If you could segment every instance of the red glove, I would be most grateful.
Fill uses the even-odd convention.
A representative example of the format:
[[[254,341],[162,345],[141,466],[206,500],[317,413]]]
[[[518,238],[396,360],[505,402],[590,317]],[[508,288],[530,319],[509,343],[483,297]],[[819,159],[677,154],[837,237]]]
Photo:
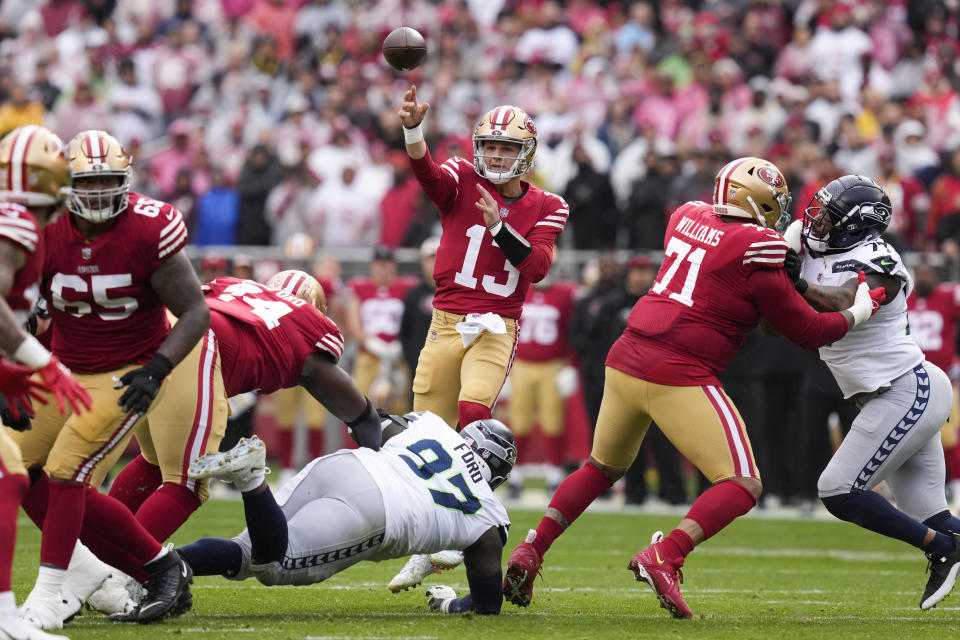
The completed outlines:
[[[92,400],[86,389],[71,375],[70,370],[55,357],[51,356],[50,362],[46,365],[37,370],[46,388],[54,397],[60,414],[65,413],[64,399],[69,403],[75,413],[83,413],[82,407],[89,411],[92,407]]]
[[[18,402],[24,407],[30,408],[31,397],[42,404],[47,404],[47,400],[40,394],[38,390],[47,390],[47,386],[31,377],[35,371],[29,367],[13,363],[7,360],[0,360],[0,391],[7,400],[12,418],[20,419],[20,413],[17,407]]]
[[[871,300],[872,306],[871,316],[877,313],[886,298],[885,287],[877,287],[868,291]],[[858,274],[858,285],[864,283],[866,280],[866,274],[861,270]]]

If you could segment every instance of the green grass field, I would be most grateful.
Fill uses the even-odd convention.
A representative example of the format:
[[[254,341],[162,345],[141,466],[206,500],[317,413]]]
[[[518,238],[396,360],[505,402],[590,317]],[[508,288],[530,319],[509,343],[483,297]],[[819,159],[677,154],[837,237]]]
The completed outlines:
[[[634,581],[626,566],[633,553],[646,545],[653,530],[672,528],[679,516],[588,513],[550,550],[530,608],[523,610],[506,603],[501,617],[443,616],[428,611],[423,588],[393,595],[384,586],[405,561],[360,564],[322,584],[305,587],[263,587],[254,581],[238,583],[212,577],[198,578],[193,586],[195,608],[183,617],[151,626],[113,625],[103,615],[87,612],[64,630],[73,639],[229,638],[316,639],[390,638],[430,639],[474,637],[514,639],[655,637],[660,638],[947,638],[960,634],[960,609],[951,598],[931,612],[921,612],[917,604],[926,579],[923,555],[906,546],[836,521],[742,518],[688,557],[683,592],[696,617],[692,620],[670,619],[647,587]],[[174,537],[178,545],[206,535],[232,536],[243,526],[240,502],[211,501]],[[39,552],[39,533],[22,517],[13,582],[19,603],[33,584]],[[512,510],[513,524],[507,553],[540,518],[540,512]],[[465,572],[461,568],[427,579],[428,584],[450,584],[460,593],[466,589]]]

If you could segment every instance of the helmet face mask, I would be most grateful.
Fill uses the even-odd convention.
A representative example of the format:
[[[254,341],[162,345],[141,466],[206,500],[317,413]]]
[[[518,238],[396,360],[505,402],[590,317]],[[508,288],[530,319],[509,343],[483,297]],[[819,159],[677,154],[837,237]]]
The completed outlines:
[[[857,175],[847,175],[830,182],[816,193],[804,211],[803,241],[813,251],[824,254],[841,252],[863,242],[877,238],[885,232],[892,218],[892,206],[888,196],[878,184],[869,178]]]
[[[723,167],[717,175],[715,182],[713,205],[714,212],[719,215],[749,219],[763,227],[783,231],[790,222],[790,205],[792,200],[783,174],[774,164],[764,159],[752,157],[745,157],[734,160]]]
[[[69,142],[67,156],[70,172],[70,186],[68,190],[67,207],[72,213],[93,223],[103,223],[121,214],[127,208],[132,170],[132,158],[114,137],[104,131],[89,130],[80,133]]]
[[[514,178],[522,176],[533,168],[537,144],[537,131],[532,119],[520,108],[508,105],[504,105],[495,108],[485,114],[478,124],[473,135],[474,155],[474,165],[476,173],[496,184],[503,184]],[[488,143],[510,143],[510,145],[494,144]]]
[[[54,207],[60,204],[69,181],[69,170],[61,139],[50,130],[43,126],[29,125],[14,129],[0,140],[0,199],[17,203],[29,207]]]
[[[461,430],[460,434],[477,455],[482,475],[487,481],[491,489],[495,489],[507,479],[516,461],[517,455],[517,450],[513,434],[506,425],[496,419],[485,419],[472,422]]]

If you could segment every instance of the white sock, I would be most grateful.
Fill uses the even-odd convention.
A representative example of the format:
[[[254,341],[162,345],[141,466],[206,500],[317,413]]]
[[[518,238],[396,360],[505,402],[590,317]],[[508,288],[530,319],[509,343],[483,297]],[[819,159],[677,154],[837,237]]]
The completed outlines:
[[[38,570],[38,575],[36,583],[32,593],[38,593],[38,595],[48,596],[60,599],[60,591],[66,571],[65,569],[57,567],[52,567],[40,566]]]
[[[160,552],[149,561],[145,564],[149,564],[156,561],[164,556],[168,553],[168,549],[166,547],[162,547]]]
[[[243,486],[236,487],[242,492],[249,492],[254,490],[260,486],[265,480],[265,473],[263,469],[259,469],[253,473],[255,474],[248,483]]]
[[[12,591],[7,591],[5,592],[0,592],[0,618],[10,616],[16,616],[16,604],[14,595]]]

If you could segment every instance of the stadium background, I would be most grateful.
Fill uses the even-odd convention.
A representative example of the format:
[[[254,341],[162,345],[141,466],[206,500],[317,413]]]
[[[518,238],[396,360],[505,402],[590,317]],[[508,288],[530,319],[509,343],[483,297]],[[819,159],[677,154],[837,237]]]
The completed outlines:
[[[432,106],[424,127],[435,158],[472,154],[470,134],[479,115],[499,103],[519,104],[536,119],[540,144],[532,181],[568,199],[572,211],[553,277],[577,282],[585,295],[596,285],[598,256],[608,255],[624,270],[632,257],[659,259],[666,213],[685,200],[710,200],[714,174],[733,156],[754,155],[771,159],[786,173],[798,216],[819,185],[851,171],[877,178],[892,198],[896,214],[889,235],[911,265],[923,259],[935,264],[943,281],[960,280],[960,74],[957,1],[777,0],[622,2],[530,0],[388,0],[373,2],[338,0],[7,0],[0,4],[0,134],[30,122],[47,124],[65,140],[89,127],[109,130],[135,155],[135,190],[176,204],[188,222],[192,240],[189,252],[198,268],[245,269],[259,279],[286,265],[316,270],[335,282],[365,275],[376,245],[394,248],[401,274],[419,275],[417,246],[439,230],[438,215],[409,171],[396,112],[400,97],[411,82]],[[814,370],[787,345],[759,348],[749,345],[725,383],[769,399]],[[398,25],[413,26],[426,36],[430,53],[422,67],[405,75],[388,67],[378,50],[383,36]],[[789,411],[745,407],[761,461],[773,458],[772,469],[816,465],[810,461],[776,461],[779,438],[769,439]],[[569,458],[582,457],[590,433],[581,423]],[[787,500],[797,499],[799,487],[779,488],[774,481],[769,490]]]

